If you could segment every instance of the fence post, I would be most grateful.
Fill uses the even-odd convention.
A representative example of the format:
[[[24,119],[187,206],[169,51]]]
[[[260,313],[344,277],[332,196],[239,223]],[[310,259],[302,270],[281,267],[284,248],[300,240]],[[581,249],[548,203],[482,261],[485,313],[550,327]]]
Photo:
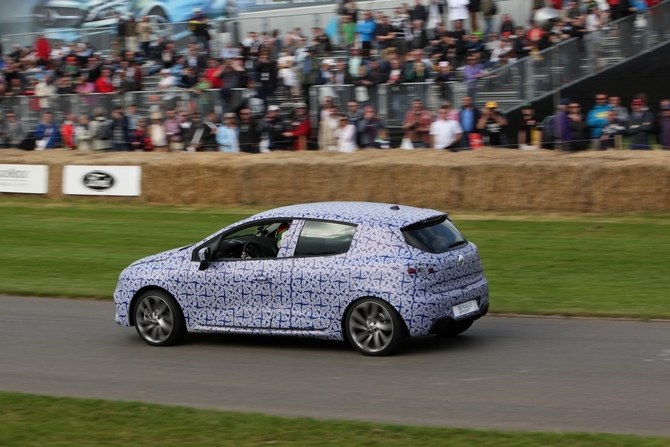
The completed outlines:
[[[378,101],[378,108],[376,111],[381,118],[385,125],[388,125],[388,107],[387,88],[387,84],[378,84],[375,89]]]

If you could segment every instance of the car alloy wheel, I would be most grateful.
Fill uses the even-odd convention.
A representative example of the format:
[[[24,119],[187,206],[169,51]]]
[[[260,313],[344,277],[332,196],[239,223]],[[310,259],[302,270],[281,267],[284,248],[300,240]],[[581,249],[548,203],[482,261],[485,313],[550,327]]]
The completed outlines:
[[[171,296],[164,292],[157,290],[147,292],[140,297],[135,308],[135,323],[137,331],[140,336],[146,343],[156,346],[165,346],[174,344],[182,338],[186,331],[184,318],[178,304]]]
[[[364,298],[353,304],[346,315],[346,336],[353,346],[360,352],[366,355],[379,356],[391,354],[405,338],[405,326],[397,312],[391,305],[379,299],[373,298]]]

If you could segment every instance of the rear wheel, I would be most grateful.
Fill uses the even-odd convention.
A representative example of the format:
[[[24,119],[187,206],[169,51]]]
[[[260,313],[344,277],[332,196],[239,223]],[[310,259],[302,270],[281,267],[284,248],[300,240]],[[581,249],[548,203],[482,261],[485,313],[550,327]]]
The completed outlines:
[[[474,322],[474,317],[469,318],[457,321],[456,323],[448,328],[444,331],[438,334],[439,336],[446,337],[454,337],[464,332],[471,327]]]
[[[139,299],[135,307],[135,323],[136,329],[140,337],[148,344],[154,346],[167,346],[175,344],[183,338],[186,334],[186,327],[184,318],[180,307],[174,298],[165,292],[160,290],[151,290],[144,293]]]
[[[350,307],[345,316],[345,335],[354,348],[365,355],[374,356],[382,356],[392,354],[406,338],[406,329],[403,321],[395,309],[388,303],[382,300],[374,298],[365,298],[356,302]]]

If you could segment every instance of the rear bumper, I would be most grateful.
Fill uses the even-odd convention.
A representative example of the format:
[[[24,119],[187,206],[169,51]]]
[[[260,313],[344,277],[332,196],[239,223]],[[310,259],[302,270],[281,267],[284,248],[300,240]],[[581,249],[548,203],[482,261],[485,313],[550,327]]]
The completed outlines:
[[[439,334],[448,330],[454,327],[461,321],[468,319],[472,319],[476,320],[484,316],[488,313],[489,307],[489,303],[487,302],[481,306],[479,311],[476,313],[465,315],[455,320],[452,316],[443,317],[435,320],[430,329],[429,334]]]

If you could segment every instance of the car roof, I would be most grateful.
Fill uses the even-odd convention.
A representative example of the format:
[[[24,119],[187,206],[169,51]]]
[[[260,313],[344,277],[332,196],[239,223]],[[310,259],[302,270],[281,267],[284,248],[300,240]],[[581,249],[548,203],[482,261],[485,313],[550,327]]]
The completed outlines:
[[[395,227],[403,227],[426,219],[446,214],[435,210],[400,205],[366,202],[320,202],[287,206],[266,211],[258,214],[248,220],[254,220],[270,218],[290,218],[327,220],[347,222],[355,224],[384,225]]]

